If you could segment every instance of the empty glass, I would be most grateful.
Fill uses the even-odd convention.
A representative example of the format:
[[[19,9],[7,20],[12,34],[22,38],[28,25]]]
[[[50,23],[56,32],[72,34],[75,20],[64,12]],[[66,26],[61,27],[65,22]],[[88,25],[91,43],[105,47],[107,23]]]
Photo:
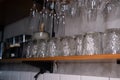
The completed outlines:
[[[29,26],[31,31],[31,35],[33,35],[34,32],[38,31],[39,21],[39,15],[37,7],[35,2],[34,1],[33,6],[30,10],[30,22]]]
[[[62,53],[63,55],[61,56],[69,56],[70,54],[70,49],[69,42],[69,38],[65,37],[63,38],[62,39]]]
[[[70,51],[70,55],[75,55],[76,53],[76,47],[75,36],[73,36],[69,38]]]
[[[58,55],[57,52],[56,39],[57,38],[53,38],[49,40],[47,44],[47,52],[48,56],[53,57]]]
[[[46,48],[47,50],[47,41],[45,40],[39,40],[38,44],[38,48],[37,52],[38,52],[37,56],[42,57],[47,57],[48,56],[47,52]]]
[[[106,53],[111,54],[109,53],[113,54],[120,53],[120,29],[116,29],[118,28],[114,29],[110,29],[106,30],[105,36],[103,37],[105,37],[103,42],[104,42],[105,45],[103,47],[104,51],[103,49],[103,53],[108,54]]]
[[[62,52],[63,56],[75,55],[76,51],[75,46],[75,37],[66,37],[62,38]]]
[[[60,37],[57,37],[56,40],[57,54],[57,56],[62,56],[62,42]]]
[[[37,57],[37,55],[38,45],[36,40],[35,40],[31,42],[33,43],[32,44],[30,48],[31,53],[30,54],[31,57]]]
[[[101,34],[102,33],[97,32],[95,33],[87,33],[85,36],[83,46],[83,55],[91,55],[98,54],[102,53],[102,44],[101,39],[102,41]]]
[[[77,35],[75,39],[75,44],[76,42],[75,46],[76,44],[76,55],[82,55],[83,43],[83,35]]]
[[[31,51],[32,41],[29,41],[24,48],[24,51],[22,51],[26,54],[26,58],[30,58],[32,54],[31,55],[30,49]]]

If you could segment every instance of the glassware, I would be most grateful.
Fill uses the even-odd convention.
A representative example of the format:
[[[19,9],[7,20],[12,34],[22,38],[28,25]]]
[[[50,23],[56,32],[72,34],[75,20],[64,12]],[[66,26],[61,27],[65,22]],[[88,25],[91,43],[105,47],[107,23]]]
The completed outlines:
[[[69,38],[68,37],[64,37],[64,39],[63,37],[61,43],[62,41],[62,56],[69,56],[70,54],[70,49],[69,42]]]
[[[49,17],[48,19],[49,13],[50,12],[49,9],[45,8],[48,7],[46,5],[48,1],[46,3],[46,0],[44,0],[43,7],[42,12],[41,10],[42,16],[41,14],[42,18],[41,17],[42,21],[41,22],[45,24],[45,32],[48,32],[49,34],[49,30],[50,28],[48,22],[49,24],[49,19],[48,21]]]
[[[30,58],[32,54],[31,53],[32,41],[29,41],[26,45],[23,52],[26,53],[26,58]]]
[[[60,4],[60,13],[65,13],[66,15],[69,11],[69,5],[67,0],[62,0]]]
[[[75,44],[76,42],[75,46],[76,44],[76,55],[82,55],[83,45],[83,35],[77,35],[75,39]]]
[[[105,37],[104,42],[105,46],[104,44],[103,50],[104,48],[103,53],[108,54],[106,53],[111,54],[113,54],[120,53],[120,29],[116,28],[112,29],[107,29],[104,37]]]
[[[37,57],[37,53],[38,47],[37,40],[33,40],[32,43],[31,47],[30,48],[30,53],[31,55],[29,56],[33,57]]]
[[[53,10],[49,13],[48,18],[48,23],[47,23],[49,27],[48,27],[47,31],[49,32],[51,38],[52,36],[53,38],[53,27],[54,23],[53,25],[54,20],[53,22],[54,18],[53,20],[54,16],[54,11]]]
[[[39,15],[37,7],[35,2],[33,2],[33,6],[30,10],[30,23],[29,27],[30,25],[31,35],[33,35],[33,33],[38,31],[39,21]]]
[[[76,47],[75,36],[71,36],[73,37],[69,37],[69,41],[70,51],[70,56],[77,54],[76,53]]]
[[[83,55],[88,55],[101,54],[102,52],[102,44],[101,39],[102,41],[101,33],[97,32],[95,33],[88,33],[86,34],[83,42],[84,42],[83,45]]]
[[[107,29],[116,28],[120,28],[119,25],[120,25],[119,21],[120,23],[120,1],[118,0],[109,0],[106,5],[105,9],[106,11],[105,10],[106,14],[106,15],[107,20],[106,18],[107,22],[106,20]]]
[[[78,13],[79,9],[78,8],[78,4],[77,0],[72,0],[70,1],[70,5],[69,8],[70,6],[69,10],[70,8],[69,13],[72,18],[73,17],[80,15]]]
[[[59,23],[58,20],[59,22],[57,15],[58,14],[54,14],[54,27],[55,37],[59,36],[58,35],[58,29],[59,25],[57,24]]]
[[[38,52],[37,50],[38,54],[37,56],[42,57],[47,57],[48,56],[47,51],[47,40],[39,40],[38,45]]]
[[[82,10],[82,16],[83,24],[82,22],[83,27],[82,27],[85,33],[86,32],[104,32],[105,30],[105,25],[104,21],[103,10],[105,6],[105,1],[107,0],[101,1],[103,0],[86,0],[85,5]]]
[[[53,38],[49,40],[47,46],[47,52],[48,56],[53,57],[58,55],[57,50],[56,38]]]
[[[75,53],[76,50],[75,47],[75,38],[73,37],[63,37],[61,43],[62,41],[62,56],[64,56],[75,55],[76,51]]]
[[[57,56],[62,56],[62,42],[60,37],[57,37],[56,40],[57,52]]]
[[[59,19],[58,24],[58,30],[57,34],[58,36],[57,37],[65,36],[65,15],[63,14],[59,15],[57,17],[58,21]]]
[[[56,0],[55,7],[55,9],[56,13],[59,13],[60,9],[60,0]]]

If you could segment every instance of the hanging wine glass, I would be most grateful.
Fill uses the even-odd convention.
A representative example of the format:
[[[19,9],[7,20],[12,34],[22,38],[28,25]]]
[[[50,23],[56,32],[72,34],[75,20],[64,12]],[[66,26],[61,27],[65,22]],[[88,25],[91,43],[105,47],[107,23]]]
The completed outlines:
[[[33,2],[33,6],[30,10],[30,23],[29,27],[30,25],[31,34],[34,35],[32,34],[38,30],[39,20],[39,15],[37,7],[35,2]]]
[[[116,28],[120,28],[119,25],[120,25],[119,20],[120,22],[120,1],[116,0],[109,0],[109,2],[107,2],[105,10],[106,10],[106,23],[107,29]]]

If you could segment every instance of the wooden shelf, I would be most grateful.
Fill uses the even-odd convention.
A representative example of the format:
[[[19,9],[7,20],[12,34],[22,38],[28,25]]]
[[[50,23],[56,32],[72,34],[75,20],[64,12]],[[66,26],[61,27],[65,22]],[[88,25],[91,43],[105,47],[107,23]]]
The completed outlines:
[[[106,59],[104,60],[113,59],[120,59],[120,54],[104,54],[102,55],[91,55],[77,56],[65,56],[53,57],[39,58],[23,58],[9,59],[4,59],[0,60],[0,62],[13,62],[26,61],[62,61],[75,60],[102,60]]]

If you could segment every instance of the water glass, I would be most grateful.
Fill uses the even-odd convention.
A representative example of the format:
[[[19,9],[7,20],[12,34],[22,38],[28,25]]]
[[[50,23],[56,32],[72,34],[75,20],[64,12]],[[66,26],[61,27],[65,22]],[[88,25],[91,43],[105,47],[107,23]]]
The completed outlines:
[[[82,55],[83,43],[83,35],[77,35],[75,39],[76,51],[76,55]]]
[[[113,54],[120,53],[120,29],[115,28],[113,29],[107,29],[104,36],[104,40],[103,41],[105,45],[103,47],[104,51],[103,49],[103,53],[110,54],[110,53]]]
[[[56,40],[57,53],[57,56],[62,56],[62,44],[61,37],[57,37]]]
[[[36,52],[38,52],[37,56],[42,57],[47,57],[48,56],[47,51],[47,40],[39,40],[38,45],[38,51]]]
[[[63,56],[75,55],[76,51],[75,53],[76,49],[75,51],[75,37],[63,37],[61,43],[62,41],[62,52]]]
[[[32,45],[32,41],[29,41],[26,45],[25,47],[24,45],[24,49],[23,53],[27,54],[26,55],[26,58],[30,58],[32,54],[31,54],[30,50]]]
[[[32,41],[32,44],[30,48],[31,53],[31,57],[37,57],[37,53],[38,47],[37,40],[33,40],[35,41]]]
[[[58,55],[57,52],[56,39],[57,38],[53,38],[49,40],[47,46],[47,52],[48,56],[53,57]]]
[[[98,54],[102,53],[102,47],[101,43],[102,45],[101,39],[102,41],[101,34],[102,33],[96,32],[94,33],[86,33],[85,37],[83,43],[84,41],[83,46],[83,55],[91,55]]]

